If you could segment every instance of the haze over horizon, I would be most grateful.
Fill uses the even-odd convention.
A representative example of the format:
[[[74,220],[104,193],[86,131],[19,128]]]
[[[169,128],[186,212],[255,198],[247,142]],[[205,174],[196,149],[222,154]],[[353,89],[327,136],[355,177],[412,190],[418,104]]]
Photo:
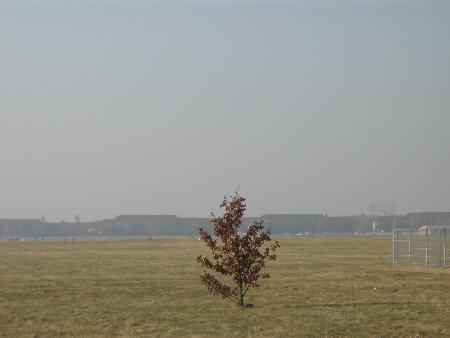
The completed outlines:
[[[339,215],[367,213],[370,201],[397,201],[399,213],[450,210],[450,1],[352,1],[194,1],[102,1],[0,0],[0,217],[45,217],[50,220],[72,220],[76,213],[84,220],[107,218],[122,214],[172,214],[207,217],[211,209],[217,211],[220,200],[240,185],[240,191],[248,200],[248,216],[270,213],[325,213]]]

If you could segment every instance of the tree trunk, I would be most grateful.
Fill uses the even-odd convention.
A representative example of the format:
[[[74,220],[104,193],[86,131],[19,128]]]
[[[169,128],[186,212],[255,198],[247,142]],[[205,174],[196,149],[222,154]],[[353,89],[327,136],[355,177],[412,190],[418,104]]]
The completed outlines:
[[[245,306],[244,301],[244,297],[243,290],[242,279],[240,282],[239,288],[240,294],[240,298],[239,305],[241,306]]]

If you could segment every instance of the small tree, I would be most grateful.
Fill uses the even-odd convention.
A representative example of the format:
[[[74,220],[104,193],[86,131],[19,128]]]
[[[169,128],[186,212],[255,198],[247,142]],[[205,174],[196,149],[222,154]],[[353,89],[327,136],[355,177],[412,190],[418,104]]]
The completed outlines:
[[[197,257],[197,262],[213,272],[203,272],[200,278],[202,284],[204,284],[211,293],[231,300],[241,306],[245,306],[244,299],[249,287],[259,288],[259,278],[265,279],[270,277],[269,273],[262,273],[266,259],[276,260],[275,250],[280,247],[278,241],[262,249],[263,244],[271,240],[270,231],[263,231],[263,219],[249,225],[245,234],[240,235],[239,230],[242,223],[242,218],[246,209],[246,199],[237,193],[224,201],[219,206],[226,209],[223,216],[216,216],[211,212],[211,220],[214,230],[214,238],[204,229],[200,228],[200,238],[211,249],[211,259],[201,255]],[[216,278],[216,274],[231,277],[234,283],[233,287],[228,286]]]

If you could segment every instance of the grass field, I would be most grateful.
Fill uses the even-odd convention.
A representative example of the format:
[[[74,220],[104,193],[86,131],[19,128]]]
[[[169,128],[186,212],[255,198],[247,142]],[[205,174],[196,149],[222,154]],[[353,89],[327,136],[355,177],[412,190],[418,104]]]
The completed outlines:
[[[187,239],[128,242],[80,242],[73,244],[50,242],[0,242],[0,337],[286,337],[416,337],[450,337],[450,274],[441,270],[408,270],[394,271],[391,266],[390,239],[314,238],[280,238],[279,260],[270,263],[268,270],[272,273],[272,279],[263,281],[260,292],[252,293],[254,308],[240,308],[232,303],[210,295],[198,281],[201,270],[194,260],[197,255],[207,251],[200,241]]]

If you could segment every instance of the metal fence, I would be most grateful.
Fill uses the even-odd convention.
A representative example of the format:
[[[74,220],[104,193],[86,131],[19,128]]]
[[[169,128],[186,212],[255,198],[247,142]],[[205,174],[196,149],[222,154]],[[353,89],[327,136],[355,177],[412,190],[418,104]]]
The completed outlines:
[[[449,251],[447,239],[447,228],[436,229],[430,228],[422,229],[394,229],[392,236],[393,266],[406,266],[422,266],[426,268],[431,267],[449,267]]]

